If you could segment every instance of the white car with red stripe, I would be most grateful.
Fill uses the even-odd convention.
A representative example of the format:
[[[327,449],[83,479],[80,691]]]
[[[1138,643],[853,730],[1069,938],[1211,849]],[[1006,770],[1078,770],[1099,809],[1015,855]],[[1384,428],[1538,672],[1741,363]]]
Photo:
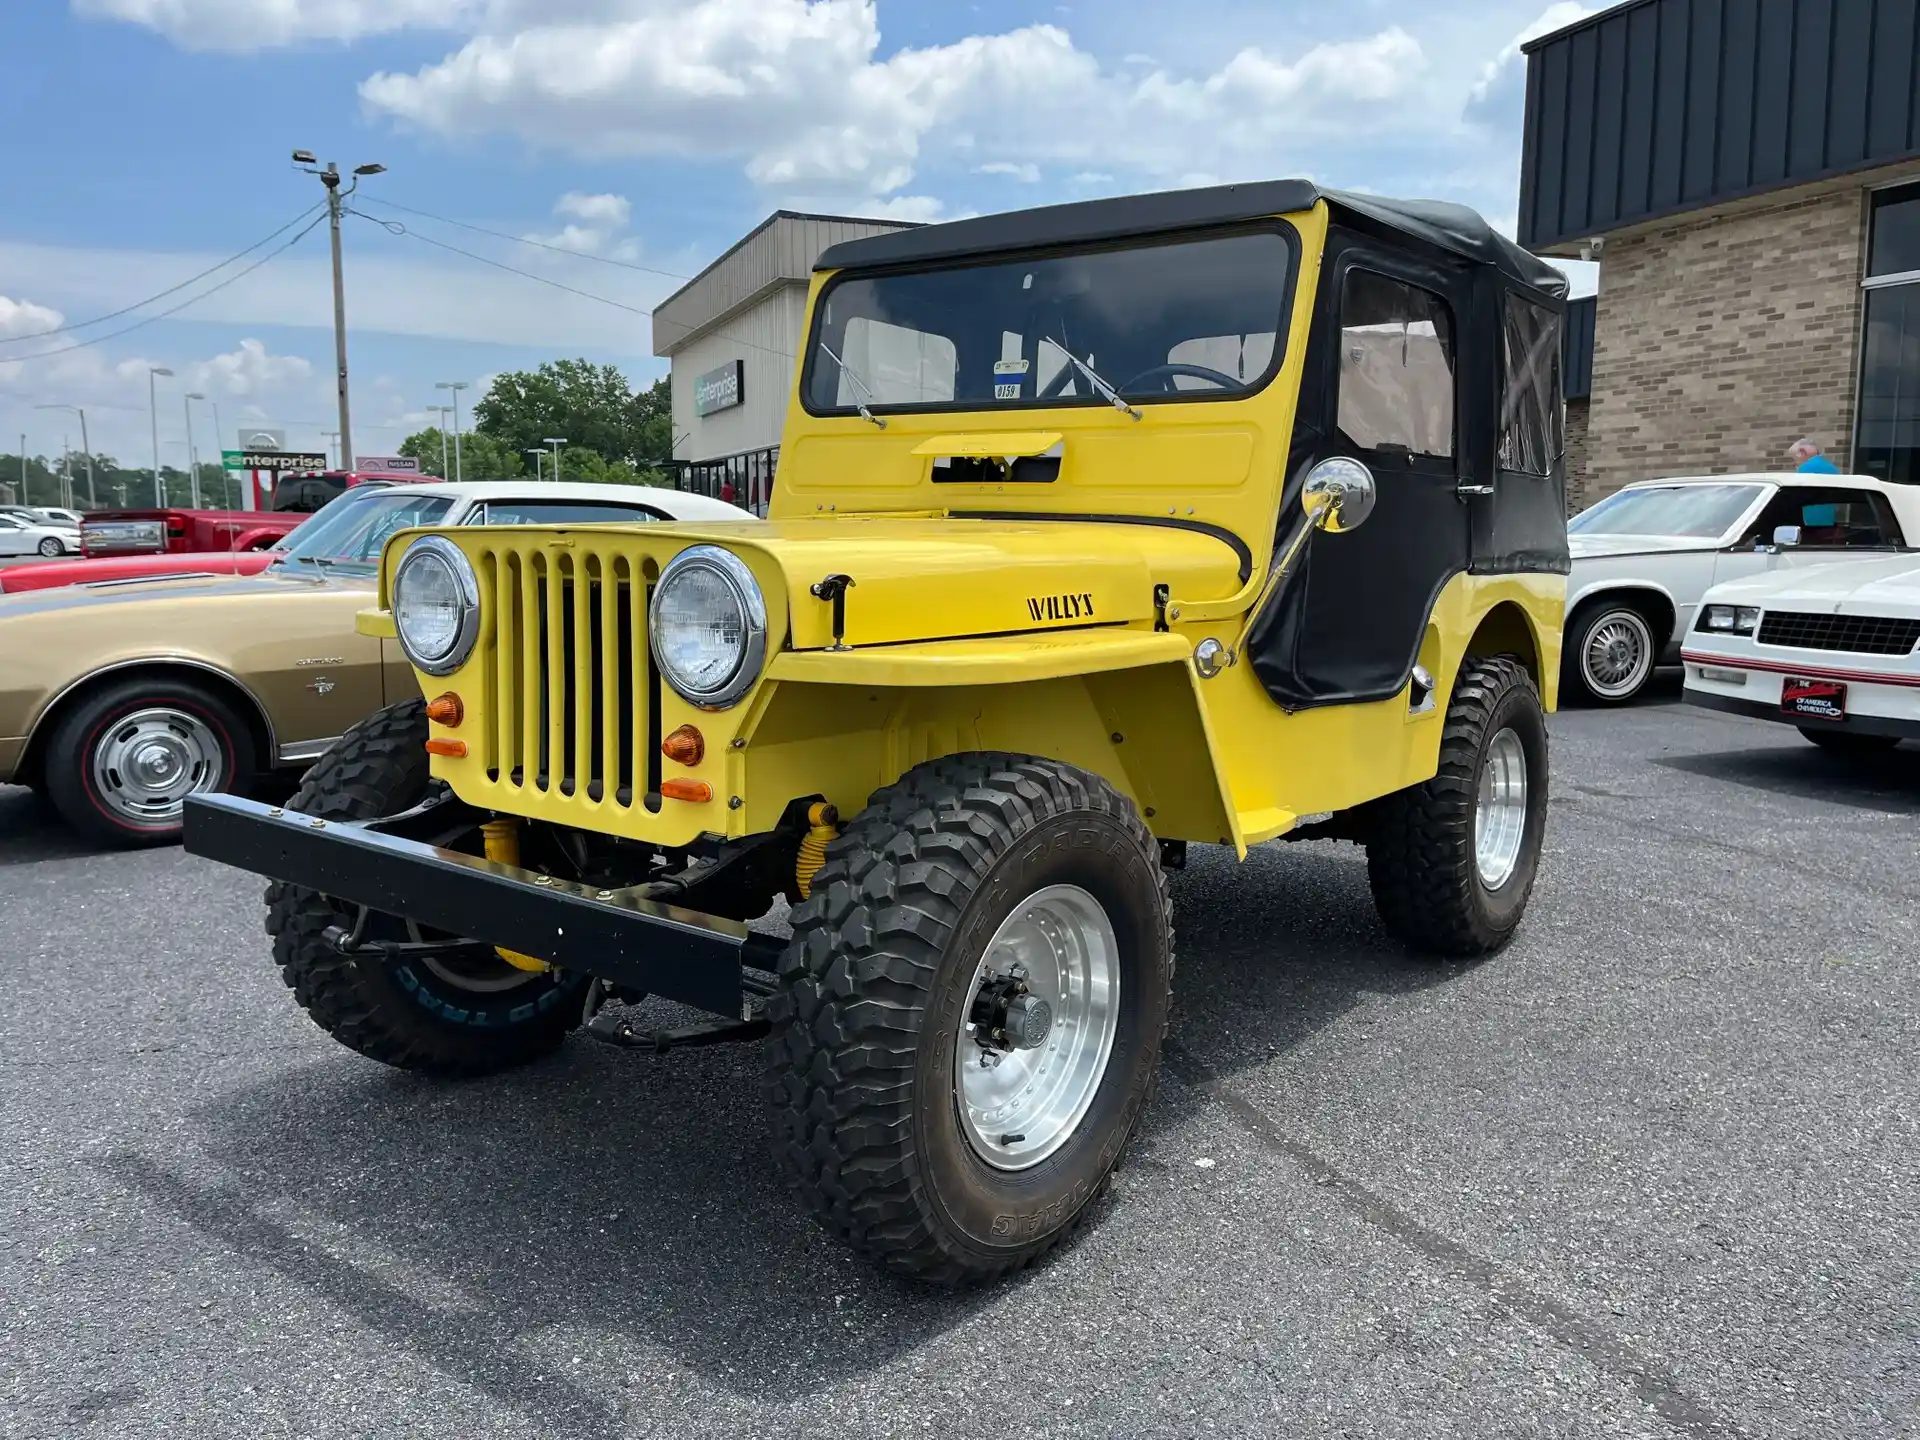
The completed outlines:
[[[1809,740],[1828,749],[1863,752],[1890,748],[1903,739],[1920,739],[1920,554],[1910,551],[1896,556],[1756,576],[1715,586],[1706,593],[1683,645],[1686,701],[1707,707],[1793,725]]]

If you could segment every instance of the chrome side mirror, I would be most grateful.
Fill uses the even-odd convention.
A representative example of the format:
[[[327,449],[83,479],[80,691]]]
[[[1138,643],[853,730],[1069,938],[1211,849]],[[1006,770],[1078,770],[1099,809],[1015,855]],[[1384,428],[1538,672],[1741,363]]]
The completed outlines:
[[[1780,525],[1773,530],[1773,544],[1777,547],[1790,547],[1800,545],[1802,536],[1802,528],[1797,525]]]
[[[1319,462],[1309,472],[1302,488],[1301,505],[1310,524],[1331,534],[1354,530],[1369,517],[1375,504],[1376,487],[1373,475],[1365,465],[1352,458],[1334,457]]]

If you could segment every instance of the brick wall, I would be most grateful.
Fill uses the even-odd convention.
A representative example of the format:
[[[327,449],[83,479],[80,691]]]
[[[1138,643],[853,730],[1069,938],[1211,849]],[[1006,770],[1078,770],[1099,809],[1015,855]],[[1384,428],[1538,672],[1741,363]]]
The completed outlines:
[[[1565,403],[1565,477],[1567,512],[1570,517],[1591,504],[1588,496],[1589,470],[1588,437],[1590,400],[1573,398]]]
[[[1666,475],[1785,469],[1784,450],[1802,434],[1816,438],[1844,471],[1850,452],[1861,293],[1863,201],[1856,185],[1741,209],[1689,216],[1668,227],[1608,238],[1601,259],[1591,411],[1587,425],[1584,486],[1588,503],[1632,480]]]

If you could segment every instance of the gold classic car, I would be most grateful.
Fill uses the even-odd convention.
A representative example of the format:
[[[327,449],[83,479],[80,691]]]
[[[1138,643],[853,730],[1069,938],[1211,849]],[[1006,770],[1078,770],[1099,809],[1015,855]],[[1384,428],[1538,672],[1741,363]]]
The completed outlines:
[[[355,490],[332,503],[281,544],[269,569],[254,577],[186,575],[134,582],[106,582],[0,596],[0,780],[40,790],[75,829],[108,842],[136,845],[177,840],[184,798],[190,793],[244,789],[264,771],[309,764],[356,721],[419,690],[396,643],[356,634],[353,615],[373,602],[382,544],[398,530],[427,525],[592,523],[753,518],[726,502],[664,489],[529,481],[493,481]]]

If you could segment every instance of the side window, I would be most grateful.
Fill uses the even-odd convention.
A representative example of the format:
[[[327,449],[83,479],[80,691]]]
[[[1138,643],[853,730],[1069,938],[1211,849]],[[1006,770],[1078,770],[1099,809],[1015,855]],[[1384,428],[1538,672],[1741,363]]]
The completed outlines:
[[[1510,293],[1505,304],[1502,412],[1499,468],[1545,477],[1564,452],[1564,418],[1561,370],[1561,317],[1545,307]]]
[[[1342,294],[1338,427],[1353,444],[1364,450],[1396,450],[1443,459],[1453,456],[1455,404],[1454,353],[1449,312],[1443,299],[1425,289],[1357,267],[1347,273]]]
[[[488,502],[477,510],[470,523],[498,525],[542,525],[652,522],[662,517],[645,507],[608,502],[575,502],[540,500],[506,500]]]
[[[1767,543],[1778,526],[1798,526],[1801,531],[1801,548],[1891,548],[1904,544],[1900,528],[1883,496],[1869,491],[1832,487],[1786,486],[1774,497],[1752,529],[1752,543]]]

